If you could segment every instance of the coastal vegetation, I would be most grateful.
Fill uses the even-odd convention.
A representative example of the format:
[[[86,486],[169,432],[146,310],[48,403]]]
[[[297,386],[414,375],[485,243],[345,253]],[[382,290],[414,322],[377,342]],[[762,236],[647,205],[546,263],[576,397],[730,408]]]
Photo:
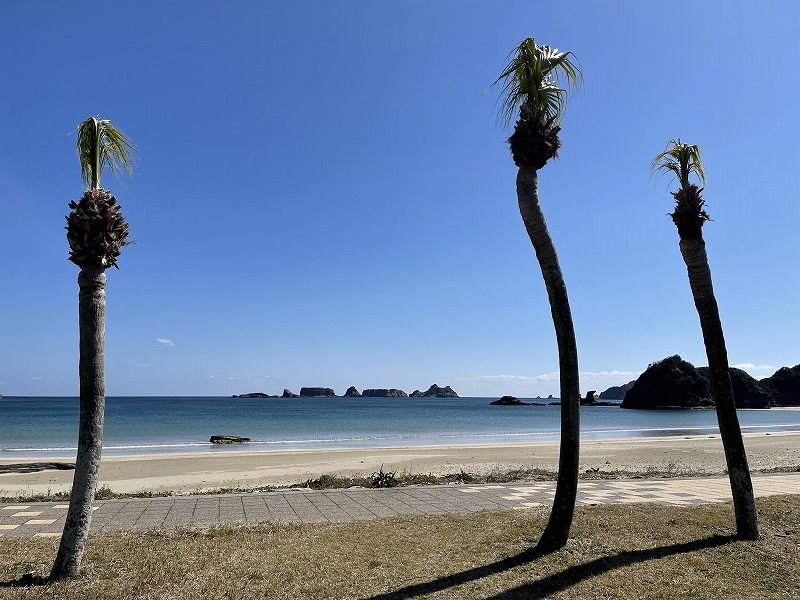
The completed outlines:
[[[737,541],[728,523],[729,506],[722,504],[685,507],[633,504],[577,507],[571,534],[565,548],[545,555],[530,550],[520,551],[546,523],[546,509],[452,515],[401,517],[346,523],[302,524],[268,524],[207,529],[174,528],[141,533],[98,534],[86,554],[85,567],[77,579],[48,584],[41,580],[55,545],[50,538],[4,538],[0,550],[0,599],[63,599],[172,598],[203,600],[210,598],[425,598],[584,598],[591,600],[610,598],[709,599],[729,598],[788,599],[800,588],[799,495],[765,497],[758,502],[764,538],[754,542]]]
[[[737,528],[737,535],[743,539],[758,539],[759,535],[755,502],[749,468],[735,405],[734,394],[729,371],[727,351],[702,231],[703,225],[711,218],[704,209],[705,202],[701,195],[702,189],[689,180],[693,174],[704,184],[706,179],[699,146],[687,144],[675,139],[669,141],[664,151],[654,157],[651,164],[652,172],[660,174],[671,173],[677,178],[680,188],[672,194],[675,200],[675,209],[670,215],[678,230],[680,251],[686,265],[691,291],[698,314],[709,364],[708,373],[730,477]]]
[[[461,470],[443,475],[406,470],[385,472],[381,469],[370,474],[354,473],[347,475],[327,473],[288,485],[230,485],[223,487],[192,490],[191,495],[203,495],[261,493],[296,488],[319,490],[344,489],[354,487],[367,488],[462,484],[487,484],[540,482],[557,480],[557,471],[543,466],[527,466],[505,467],[496,466],[488,471]],[[670,461],[662,464],[647,464],[637,468],[629,468],[606,465],[583,469],[579,474],[580,481],[697,477],[726,475],[725,470],[686,464],[678,461]],[[96,490],[95,500],[168,497],[184,494],[168,490],[142,490],[134,492],[117,492],[107,485],[102,485]],[[10,494],[0,489],[0,503],[39,502],[55,502],[69,499],[70,491]],[[791,473],[800,472],[800,463],[752,469],[759,473]],[[390,481],[393,485],[380,485]]]
[[[538,172],[551,159],[556,157],[561,144],[559,137],[560,126],[569,93],[580,86],[581,73],[571,52],[563,52],[545,45],[537,45],[533,38],[527,38],[519,43],[509,56],[509,62],[493,85],[502,84],[500,119],[506,127],[516,119],[514,131],[508,140],[514,162],[518,169],[516,181],[519,210],[527,233],[534,248],[548,296],[556,336],[559,358],[561,413],[561,441],[558,483],[549,521],[536,547],[550,550],[563,547],[567,542],[576,499],[579,465],[580,421],[580,395],[577,345],[566,286],[555,248],[539,201],[538,188]]]
[[[116,173],[132,170],[135,147],[129,138],[109,120],[90,117],[78,125],[77,151],[83,180],[88,187],[79,202],[70,201],[71,212],[67,217],[67,237],[70,248],[70,260],[79,267],[79,378],[80,400],[79,432],[75,474],[64,530],[50,576],[54,580],[77,576],[89,531],[93,502],[98,483],[102,447],[105,395],[104,357],[105,345],[105,270],[112,266],[116,267],[121,248],[130,243],[128,225],[121,213],[115,197],[100,186],[100,176],[105,167]]]

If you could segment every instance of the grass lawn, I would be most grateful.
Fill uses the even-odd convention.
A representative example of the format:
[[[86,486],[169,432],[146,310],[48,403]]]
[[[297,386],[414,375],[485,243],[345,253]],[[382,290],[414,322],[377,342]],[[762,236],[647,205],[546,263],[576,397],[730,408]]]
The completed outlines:
[[[23,574],[47,575],[59,540],[0,537],[0,599],[186,599],[319,598],[578,598],[582,599],[635,598],[781,599],[800,598],[800,494],[759,499],[758,504],[762,539],[754,543],[733,540],[733,516],[730,504],[684,508],[648,505],[615,505],[578,507],[569,546],[547,556],[535,556],[529,549],[546,523],[548,509],[418,517],[402,517],[342,524],[264,525],[253,527],[228,527],[209,530],[173,529],[147,533],[120,533],[91,536],[79,579],[52,585],[19,585],[17,581]]]

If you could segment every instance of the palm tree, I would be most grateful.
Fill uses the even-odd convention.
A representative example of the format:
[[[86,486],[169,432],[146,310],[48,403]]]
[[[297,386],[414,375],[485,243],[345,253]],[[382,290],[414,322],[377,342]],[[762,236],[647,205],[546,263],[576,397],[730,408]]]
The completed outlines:
[[[673,173],[677,178],[681,189],[672,193],[676,202],[675,210],[670,215],[678,230],[680,251],[687,267],[689,282],[700,322],[709,365],[709,374],[731,485],[738,537],[753,540],[759,537],[756,509],[750,473],[734,400],[725,341],[701,227],[711,218],[704,209],[703,189],[689,182],[693,173],[704,185],[706,180],[698,146],[686,144],[674,139],[668,142],[665,149],[652,160],[651,169],[655,174]]]
[[[116,264],[121,247],[129,244],[128,226],[114,197],[100,186],[100,176],[105,166],[117,173],[132,170],[135,146],[111,121],[90,117],[79,125],[77,147],[83,180],[88,187],[78,203],[71,201],[69,205],[72,211],[67,217],[67,237],[70,247],[70,260],[79,267],[79,365],[80,399],[79,433],[76,465],[68,512],[57,555],[50,576],[51,581],[77,576],[89,532],[94,498],[98,482],[102,446],[105,394],[104,375],[105,303],[105,269]]]
[[[558,479],[554,502],[548,523],[537,547],[540,551],[550,551],[564,546],[567,541],[575,507],[579,469],[580,401],[579,376],[576,340],[566,287],[553,242],[539,203],[537,173],[551,158],[556,157],[561,144],[558,134],[569,91],[579,88],[581,78],[580,70],[570,58],[573,54],[545,46],[538,46],[532,37],[521,41],[509,57],[508,65],[493,85],[503,82],[500,118],[506,128],[518,116],[513,134],[509,139],[513,160],[519,168],[516,181],[519,209],[527,232],[536,253],[549,299],[559,354],[561,409],[561,438]],[[559,87],[559,79],[564,79],[564,87]]]

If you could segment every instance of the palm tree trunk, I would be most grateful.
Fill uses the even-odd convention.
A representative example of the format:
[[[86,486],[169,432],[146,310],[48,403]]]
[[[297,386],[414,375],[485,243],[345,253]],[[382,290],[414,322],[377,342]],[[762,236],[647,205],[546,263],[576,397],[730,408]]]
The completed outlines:
[[[68,512],[58,552],[50,576],[51,581],[77,576],[88,536],[92,514],[92,508],[98,481],[102,447],[105,391],[104,386],[105,291],[106,276],[101,268],[82,268],[78,278],[79,290],[79,305],[80,357],[79,361],[80,401],[79,434],[76,464]]]
[[[697,239],[680,239],[680,250],[687,267],[690,285],[699,317],[709,364],[709,374],[731,486],[738,538],[754,540],[759,538],[756,509],[749,467],[735,405],[731,382],[725,341],[717,304],[713,290],[712,279],[704,241],[701,237]]]
[[[555,249],[538,198],[538,181],[537,170],[531,167],[520,167],[517,178],[517,190],[520,212],[540,265],[549,300],[556,336],[559,356],[561,409],[561,433],[558,478],[554,501],[549,520],[537,548],[544,551],[550,551],[564,546],[567,541],[574,513],[577,491],[579,467],[580,419],[580,393],[577,348],[567,291]]]

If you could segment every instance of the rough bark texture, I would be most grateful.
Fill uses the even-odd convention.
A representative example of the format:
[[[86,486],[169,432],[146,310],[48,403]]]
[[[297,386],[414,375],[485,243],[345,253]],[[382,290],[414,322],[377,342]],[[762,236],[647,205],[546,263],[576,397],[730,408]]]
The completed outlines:
[[[88,536],[92,514],[92,507],[98,482],[102,446],[105,396],[104,385],[105,291],[106,277],[102,268],[83,268],[79,275],[79,315],[80,355],[79,364],[80,400],[79,436],[75,471],[68,512],[59,548],[50,576],[51,581],[77,576]]]
[[[555,249],[538,198],[537,170],[530,167],[520,167],[517,178],[517,189],[520,212],[540,265],[550,304],[557,342],[559,357],[561,405],[561,433],[558,477],[555,497],[548,524],[536,548],[546,551],[563,547],[567,541],[575,507],[579,470],[580,396],[577,348],[567,291]]]
[[[730,376],[725,341],[717,304],[713,290],[712,279],[704,242],[701,237],[680,240],[680,250],[686,264],[692,293],[699,317],[709,364],[709,374],[731,485],[738,537],[744,539],[758,539],[759,535],[755,502],[749,468],[734,399]]]

